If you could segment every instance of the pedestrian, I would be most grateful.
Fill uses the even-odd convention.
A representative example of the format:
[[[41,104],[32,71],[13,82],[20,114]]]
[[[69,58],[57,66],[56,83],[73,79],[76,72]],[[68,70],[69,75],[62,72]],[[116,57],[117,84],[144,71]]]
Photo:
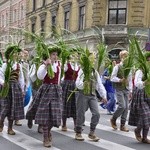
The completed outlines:
[[[128,124],[132,126],[136,126],[135,130],[134,131],[136,139],[140,142],[141,142],[145,143],[150,144],[150,140],[147,138],[149,130],[150,124],[150,96],[147,95],[145,91],[145,87],[149,85],[147,84],[150,84],[150,82],[146,80],[144,80],[144,71],[141,66],[136,70],[135,74],[134,83],[134,87],[132,99],[130,111],[129,117],[129,121]],[[149,63],[150,65],[150,52],[147,52],[145,56],[146,59]],[[142,136],[141,134],[142,131]]]
[[[108,64],[107,62],[105,67],[107,68],[103,71],[105,72],[102,74],[102,78],[104,78],[105,82],[103,84],[106,90],[107,94],[107,100],[108,100],[107,104],[104,105],[107,110],[107,114],[112,115],[114,113],[116,106],[115,91],[115,89],[114,89],[112,81],[110,81],[110,77],[112,72],[113,66],[110,61]],[[104,103],[100,104],[101,105]]]
[[[132,75],[131,70],[127,78],[126,80],[122,72],[122,68],[124,60],[128,55],[128,51],[124,50],[119,53],[120,61],[121,59],[120,63],[114,66],[111,76],[111,80],[113,83],[115,90],[118,103],[118,106],[111,119],[110,120],[112,128],[116,130],[117,128],[116,120],[120,117],[121,117],[120,124],[120,130],[125,132],[129,132],[128,128],[125,125],[127,119],[128,109],[128,103],[130,98],[132,94]]]
[[[60,63],[57,63],[57,58],[61,51],[60,48],[56,47],[53,47],[49,49],[50,57],[46,59],[43,63],[38,69],[37,73],[37,77],[41,80],[43,80],[43,82],[38,91],[33,101],[35,102],[33,106],[33,110],[35,114],[35,124],[38,124],[42,126],[43,128],[43,145],[46,147],[51,147],[52,145],[52,136],[51,131],[52,127],[58,127],[61,125],[62,111],[62,89],[60,85],[60,65],[57,65]],[[54,73],[54,77],[50,77],[48,74],[48,69],[50,66],[51,64],[52,68],[52,73]],[[28,109],[32,109],[31,107]]]
[[[95,91],[97,90],[105,103],[107,102],[106,97],[106,91],[100,79],[98,72],[93,68],[89,75],[91,76],[90,81],[89,80],[90,86],[89,84],[90,89],[89,93],[85,93],[84,87],[86,88],[88,88],[83,85],[86,84],[85,77],[86,76],[82,70],[86,68],[81,68],[78,73],[78,76],[76,80],[76,86],[79,92],[76,100],[76,110],[77,114],[76,127],[75,131],[76,131],[75,139],[81,141],[85,140],[84,139],[82,136],[82,127],[84,123],[85,119],[85,113],[89,107],[92,114],[92,116],[90,126],[90,131],[88,135],[88,137],[92,140],[96,142],[99,141],[99,136],[98,138],[95,134],[96,127],[99,121],[100,116],[98,104]],[[85,58],[90,60],[87,61],[91,61],[94,59],[87,58]],[[92,57],[93,57],[93,53],[91,53],[91,57]],[[90,62],[93,63],[95,62]],[[81,57],[82,59],[82,56]]]
[[[75,89],[75,83],[77,76],[78,72],[80,68],[77,63],[76,63],[74,59],[75,59],[74,56],[69,56],[68,60],[64,67],[64,78],[62,82],[62,89],[63,91],[62,96],[63,104],[62,121],[62,131],[67,131],[67,127],[66,123],[67,119],[68,118],[72,117],[74,122],[74,128],[75,130],[76,122],[76,102],[75,91],[74,93]]]
[[[23,102],[24,90],[24,78],[23,74],[22,67],[18,62],[19,51],[20,53],[21,49],[16,45],[12,45],[8,47],[5,53],[6,63],[5,62],[2,66],[3,77],[4,81],[3,88],[8,84],[8,92],[5,98],[1,99],[1,106],[0,125],[0,131],[2,132],[4,124],[4,120],[7,116],[8,120],[8,134],[13,135],[15,135],[15,133],[13,129],[12,130],[14,120],[19,120],[24,119],[24,106]]]

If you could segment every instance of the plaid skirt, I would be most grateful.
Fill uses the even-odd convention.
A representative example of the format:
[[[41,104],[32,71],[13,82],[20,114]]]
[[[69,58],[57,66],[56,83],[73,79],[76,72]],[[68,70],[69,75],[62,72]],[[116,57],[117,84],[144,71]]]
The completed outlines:
[[[62,95],[63,103],[63,107],[62,118],[66,119],[64,118],[74,117],[72,118],[76,119],[76,100],[75,95],[74,89],[75,91],[75,81],[68,80],[64,80],[62,84],[62,88],[63,92]],[[72,92],[73,92],[74,92],[73,94]]]
[[[46,125],[53,127],[59,127],[61,125],[62,111],[62,90],[61,86],[59,86],[55,84],[42,84],[35,97],[35,101],[39,103],[37,109],[35,116],[35,124]]]
[[[22,91],[20,85],[17,81],[11,81],[9,85],[9,91],[8,95],[5,99],[1,99],[1,110],[0,119],[3,120],[6,118],[4,117],[8,117],[8,119],[15,120],[19,120],[24,119],[24,99],[22,93]]]
[[[143,128],[143,127],[145,128],[149,128],[150,126],[150,96],[149,99],[145,93],[144,89],[142,89],[134,88],[133,93],[133,95],[131,105],[129,117],[129,121],[128,124],[132,126],[137,126]]]
[[[32,96],[33,99],[32,100],[31,104],[30,104],[26,113],[26,119],[29,120],[34,120],[35,118],[35,117],[37,110],[38,107],[41,99],[38,98],[41,97],[40,93],[41,95],[43,92],[42,86],[41,85],[37,91],[35,89],[31,89],[34,90],[34,94]],[[37,99],[36,97],[37,95],[38,97]]]

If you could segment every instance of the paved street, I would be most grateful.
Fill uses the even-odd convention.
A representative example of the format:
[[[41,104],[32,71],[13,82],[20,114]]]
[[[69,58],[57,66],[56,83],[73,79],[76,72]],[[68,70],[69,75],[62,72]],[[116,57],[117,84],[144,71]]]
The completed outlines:
[[[59,127],[59,129],[57,128],[53,128],[52,132],[53,140],[53,147],[49,148],[44,148],[42,144],[42,135],[38,133],[37,132],[37,125],[34,125],[32,129],[28,129],[27,124],[26,126],[27,121],[26,120],[22,120],[23,126],[19,127],[15,126],[16,135],[12,136],[7,134],[7,122],[6,122],[4,130],[0,135],[0,150],[4,150],[2,149],[9,150],[43,150],[47,149],[56,150],[105,150],[103,149],[110,150],[149,150],[150,146],[150,145],[146,144],[139,143],[135,140],[133,131],[134,127],[128,126],[131,132],[127,133],[123,132],[119,130],[115,131],[110,127],[109,118],[110,120],[111,115],[107,115],[105,110],[102,110],[100,107],[101,116],[99,124],[97,127],[96,134],[100,137],[100,141],[98,142],[93,142],[88,139],[88,135],[91,115],[89,111],[87,111],[85,125],[83,133],[85,140],[86,141],[82,142],[74,140],[75,133],[74,132],[73,128],[73,123],[72,119],[69,119],[67,123],[68,128],[68,132],[62,132]],[[150,139],[150,135],[149,133],[149,137]],[[119,124],[119,119],[118,122]]]

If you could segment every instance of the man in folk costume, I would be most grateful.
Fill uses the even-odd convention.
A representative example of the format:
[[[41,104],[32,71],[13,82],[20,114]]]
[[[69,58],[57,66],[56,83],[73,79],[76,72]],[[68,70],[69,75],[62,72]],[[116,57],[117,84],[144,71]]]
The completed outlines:
[[[150,144],[150,139],[147,138],[149,130],[150,124],[150,94],[149,96],[146,92],[146,86],[148,86],[150,85],[150,81],[147,81],[150,79],[147,79],[143,76],[145,76],[144,72],[144,68],[140,65],[138,69],[136,70],[135,75],[134,84],[135,86],[133,92],[131,105],[129,117],[129,121],[128,124],[132,126],[136,126],[135,130],[134,131],[136,139],[140,142],[141,142],[145,143]],[[145,55],[146,60],[149,68],[150,66],[150,52],[146,52]],[[142,131],[142,136],[141,134]]]
[[[111,119],[110,120],[112,128],[117,129],[117,125],[116,122],[117,118],[121,116],[121,121],[120,130],[125,132],[129,132],[128,128],[125,125],[127,117],[128,111],[128,103],[130,98],[132,94],[132,86],[133,88],[132,79],[132,73],[130,72],[127,79],[124,78],[123,74],[121,69],[122,69],[124,59],[128,56],[128,52],[125,50],[124,50],[119,53],[120,60],[121,59],[120,63],[114,66],[111,76],[111,81],[114,82],[114,87],[116,90],[116,95],[118,103],[118,106]]]
[[[52,145],[52,138],[51,131],[52,127],[58,127],[61,125],[62,111],[62,89],[60,85],[60,77],[61,71],[59,63],[55,62],[57,61],[57,58],[61,51],[60,50],[58,47],[53,47],[49,49],[50,55],[50,57],[46,59],[42,65],[39,68],[37,72],[37,77],[41,80],[43,80],[43,84],[40,87],[33,101],[37,102],[37,107],[35,112],[35,122],[36,124],[40,124],[43,128],[43,145],[46,147],[51,147]],[[52,73],[54,73],[54,76],[52,77],[51,78],[48,74],[48,69],[51,65],[52,69]]]
[[[21,50],[18,46],[14,45],[8,47],[5,53],[6,63],[4,63],[2,67],[4,83],[3,88],[4,88],[7,83],[8,85],[8,87],[4,90],[8,89],[8,92],[5,98],[3,99],[1,99],[2,108],[0,118],[0,131],[2,132],[4,124],[4,120],[6,116],[8,119],[8,134],[13,135],[15,135],[15,133],[12,128],[14,119],[15,120],[19,120],[24,119],[24,105],[23,101],[24,91],[24,78],[22,69],[21,65],[17,62],[18,56],[18,54]],[[9,79],[6,79],[7,78]]]
[[[75,83],[79,69],[80,69],[78,64],[76,64],[78,63],[74,61],[75,57],[73,54],[73,56],[69,56],[68,60],[64,67],[64,78],[62,83],[62,87],[63,93],[62,92],[63,104],[62,121],[62,131],[67,131],[67,127],[66,124],[67,118],[72,117],[74,122],[74,129],[76,125],[76,99],[74,91],[75,89]]]
[[[92,116],[90,126],[90,131],[88,135],[88,137],[92,140],[96,142],[99,141],[99,136],[98,138],[95,134],[95,130],[97,125],[99,121],[100,116],[99,109],[96,96],[96,91],[95,93],[96,89],[100,95],[105,103],[107,103],[106,96],[106,91],[100,79],[98,72],[93,68],[92,67],[92,72],[90,72],[91,76],[89,83],[90,83],[89,88],[90,88],[89,93],[84,93],[84,83],[88,81],[85,81],[85,75],[83,71],[84,68],[81,68],[78,73],[78,76],[76,80],[76,86],[79,92],[76,100],[76,110],[77,114],[76,127],[75,131],[76,131],[75,139],[81,141],[85,140],[84,139],[82,136],[82,127],[84,123],[85,119],[85,113],[89,107],[92,114]],[[94,59],[89,58],[89,62],[90,60],[93,64],[92,60]],[[93,57],[93,54],[91,54],[91,57]]]

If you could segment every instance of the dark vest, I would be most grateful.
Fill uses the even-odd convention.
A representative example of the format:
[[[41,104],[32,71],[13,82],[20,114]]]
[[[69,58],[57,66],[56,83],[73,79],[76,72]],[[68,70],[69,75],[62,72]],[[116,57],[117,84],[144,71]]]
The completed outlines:
[[[113,82],[113,85],[115,89],[120,90],[125,90],[126,89],[126,85],[124,83],[118,82]],[[118,70],[117,77],[121,79],[124,77],[123,71],[121,66],[119,66]]]
[[[48,75],[47,73],[44,79],[43,82],[43,83],[48,84],[58,84],[59,72],[59,67],[57,65],[57,72],[55,73],[54,71],[54,78],[51,79]]]
[[[75,81],[77,77],[79,69],[76,71],[72,69],[70,63],[67,64],[68,68],[68,69],[65,73],[64,81],[65,80],[70,80]]]

